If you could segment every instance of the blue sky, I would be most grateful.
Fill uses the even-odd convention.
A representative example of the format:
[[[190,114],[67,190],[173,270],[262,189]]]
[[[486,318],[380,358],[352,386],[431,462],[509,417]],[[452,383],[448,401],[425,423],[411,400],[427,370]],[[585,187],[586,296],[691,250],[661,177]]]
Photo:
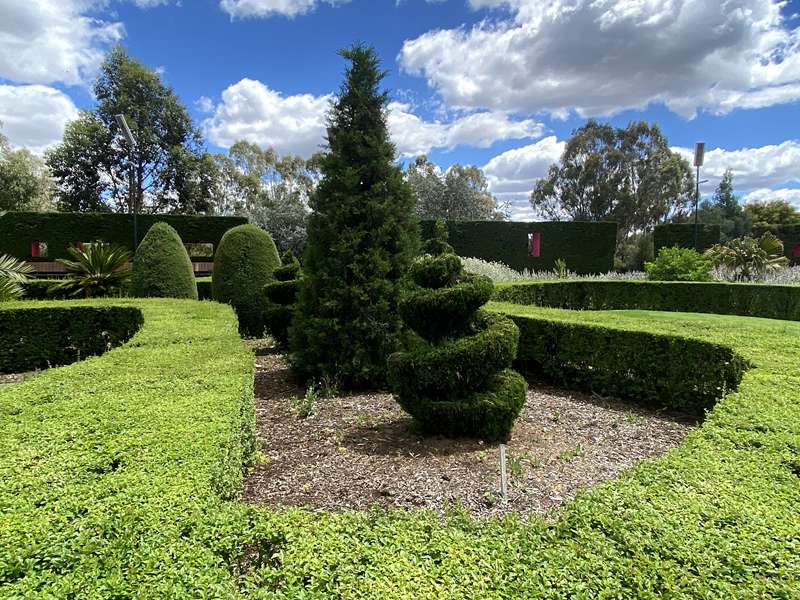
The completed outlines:
[[[800,206],[800,1],[748,0],[270,0],[4,0],[0,5],[0,120],[11,143],[41,151],[59,139],[65,123],[93,102],[89,88],[103,51],[120,41],[134,57],[159,70],[192,112],[213,150],[222,151],[240,137],[287,152],[307,154],[320,145],[327,97],[339,87],[344,63],[335,50],[359,40],[374,45],[389,73],[385,83],[392,96],[390,125],[398,148],[405,158],[424,151],[443,169],[456,162],[483,166],[495,194],[512,202],[515,218],[531,218],[526,198],[532,186],[558,156],[570,131],[592,116],[620,126],[638,118],[658,122],[673,147],[686,150],[699,138],[708,142],[708,192],[728,166],[734,170],[737,190],[745,201],[782,197]]]

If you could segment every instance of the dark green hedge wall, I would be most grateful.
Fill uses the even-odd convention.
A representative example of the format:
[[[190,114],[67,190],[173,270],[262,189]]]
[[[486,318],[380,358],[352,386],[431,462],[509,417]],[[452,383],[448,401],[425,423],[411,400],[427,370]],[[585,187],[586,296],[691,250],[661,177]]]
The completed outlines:
[[[800,265],[800,257],[794,256],[793,249],[800,244],[800,224],[794,225],[774,225],[764,228],[754,228],[754,235],[759,236],[768,230],[775,235],[783,242],[785,256],[787,256],[793,265]]]
[[[654,251],[657,256],[658,250],[663,247],[671,247],[694,248],[694,223],[670,223],[672,224],[659,225],[654,228]],[[697,251],[703,251],[720,242],[721,236],[721,230],[719,225],[713,225],[699,224],[698,229],[698,234]]]
[[[124,246],[133,250],[133,220],[130,214],[102,213],[53,213],[9,212],[0,217],[0,254],[8,254],[20,259],[29,259],[31,241],[48,242],[48,255],[44,260],[53,260],[57,258],[69,258],[66,249],[77,242],[91,242],[97,240]],[[176,230],[184,243],[213,243],[215,250],[226,230],[248,222],[246,218],[236,217],[217,217],[139,214],[138,225],[139,241],[143,239],[150,227],[157,222],[165,222]],[[213,257],[194,257],[194,260],[200,260]]]
[[[783,286],[773,285],[711,282],[705,283],[642,281],[567,281],[563,282],[528,282],[499,285],[493,299],[520,304],[579,310],[619,310],[628,309],[725,314],[800,321],[800,286]]]
[[[668,335],[603,327],[595,325],[562,322],[525,316],[508,315],[517,325],[520,331],[519,351],[514,366],[522,373],[570,388],[586,390],[605,396],[612,396],[681,411],[701,416],[728,392],[737,388],[748,363],[730,348],[712,343]]]
[[[613,269],[618,224],[611,222],[510,222],[488,221],[448,221],[449,241],[457,254],[463,257],[474,257],[490,261],[499,261],[516,270],[528,269],[537,271],[553,269],[556,259],[564,259],[569,269],[581,274],[609,272]],[[528,234],[536,231],[541,234],[540,257],[531,257]],[[426,220],[421,222],[421,233],[424,240],[432,238],[434,221]]]
[[[143,317],[140,309],[132,307],[99,307],[86,306],[27,308],[13,308],[13,303],[8,303],[9,309],[0,309],[0,373],[14,373],[68,364],[92,355],[99,355],[131,338],[143,324]]]

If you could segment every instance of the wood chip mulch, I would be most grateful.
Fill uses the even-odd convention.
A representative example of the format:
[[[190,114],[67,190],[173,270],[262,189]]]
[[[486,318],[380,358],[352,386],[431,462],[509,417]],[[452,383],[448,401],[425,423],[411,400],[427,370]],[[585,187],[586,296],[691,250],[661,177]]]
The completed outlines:
[[[474,440],[424,436],[387,393],[354,394],[317,400],[312,414],[304,419],[291,409],[293,397],[303,397],[305,390],[294,381],[284,359],[278,354],[257,356],[256,392],[258,437],[261,451],[257,465],[245,481],[244,494],[246,501],[276,507],[299,506],[326,511],[365,510],[377,503],[386,507],[427,508],[442,512],[450,505],[461,504],[478,518],[511,512],[544,514],[574,497],[581,490],[613,477],[644,459],[660,456],[680,443],[696,423],[686,416],[665,414],[613,399],[605,399],[531,383],[527,401],[507,446],[508,498],[504,503],[499,494],[499,446]]]
[[[0,373],[0,386],[8,384],[18,383],[23,381],[35,375],[35,372],[27,372],[29,373],[24,373],[4,374]]]

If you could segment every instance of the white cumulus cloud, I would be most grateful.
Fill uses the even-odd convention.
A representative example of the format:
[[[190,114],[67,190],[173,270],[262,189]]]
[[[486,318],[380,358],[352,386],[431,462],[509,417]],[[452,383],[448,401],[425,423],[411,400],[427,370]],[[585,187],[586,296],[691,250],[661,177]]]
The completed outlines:
[[[781,188],[777,189],[759,188],[745,195],[743,199],[745,203],[749,203],[764,202],[778,200],[786,201],[800,209],[800,189],[792,188]]]
[[[408,73],[423,75],[450,106],[524,112],[547,111],[558,117],[575,110],[581,115],[610,115],[626,109],[636,109],[660,102],[682,116],[693,117],[699,109],[722,115],[736,108],[756,108],[800,100],[800,29],[790,29],[781,14],[781,0],[470,0],[474,8],[507,8],[472,28],[434,30],[405,42],[398,59]]]
[[[326,4],[335,5],[349,2],[349,0],[220,0],[220,7],[233,18],[264,17],[271,17],[277,15],[292,17],[305,14],[312,11],[320,4]]]
[[[216,105],[213,115],[203,122],[209,140],[216,145],[227,148],[241,138],[266,147],[271,146],[281,153],[299,154],[307,157],[322,148],[326,131],[326,115],[332,96],[304,94],[286,96],[253,79],[244,79],[223,90],[221,102]],[[543,125],[531,119],[514,120],[504,113],[496,111],[473,113],[447,121],[427,121],[414,114],[409,104],[394,102],[389,105],[388,124],[392,138],[400,154],[406,156],[428,153],[435,148],[451,148],[462,145],[488,147],[498,140],[534,138],[542,135]],[[214,102],[203,102],[209,109]]]
[[[41,85],[28,85],[22,86],[0,85],[0,116],[1,130],[14,147],[26,147],[35,153],[40,154],[49,147],[60,141],[66,124],[78,116],[79,111],[70,98],[62,92],[53,88]]]

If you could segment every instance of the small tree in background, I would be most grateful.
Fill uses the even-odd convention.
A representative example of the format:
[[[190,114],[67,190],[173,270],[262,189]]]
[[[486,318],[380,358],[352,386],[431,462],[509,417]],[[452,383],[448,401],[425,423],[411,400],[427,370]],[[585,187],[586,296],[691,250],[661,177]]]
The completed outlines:
[[[293,366],[303,376],[336,378],[347,387],[380,386],[385,382],[387,357],[400,346],[402,323],[398,313],[398,299],[406,284],[405,276],[417,246],[418,232],[413,212],[413,197],[400,169],[395,163],[395,149],[390,140],[386,117],[387,94],[378,88],[384,76],[374,49],[358,45],[340,52],[350,62],[343,85],[330,110],[327,136],[328,150],[321,158],[322,179],[310,202],[312,210],[308,230],[308,243],[304,263],[304,279],[290,336]]]
[[[269,283],[274,271],[281,263],[275,244],[269,234],[253,224],[245,224],[228,230],[224,235],[217,249],[214,261],[212,286],[214,300],[233,305],[238,317],[240,334],[255,337],[263,336],[265,329],[265,303],[263,293],[264,286]]]
[[[185,247],[177,231],[166,223],[160,222],[154,224],[146,234],[136,251],[133,263],[132,294],[137,297],[163,297],[197,299],[198,295],[192,264]]]

